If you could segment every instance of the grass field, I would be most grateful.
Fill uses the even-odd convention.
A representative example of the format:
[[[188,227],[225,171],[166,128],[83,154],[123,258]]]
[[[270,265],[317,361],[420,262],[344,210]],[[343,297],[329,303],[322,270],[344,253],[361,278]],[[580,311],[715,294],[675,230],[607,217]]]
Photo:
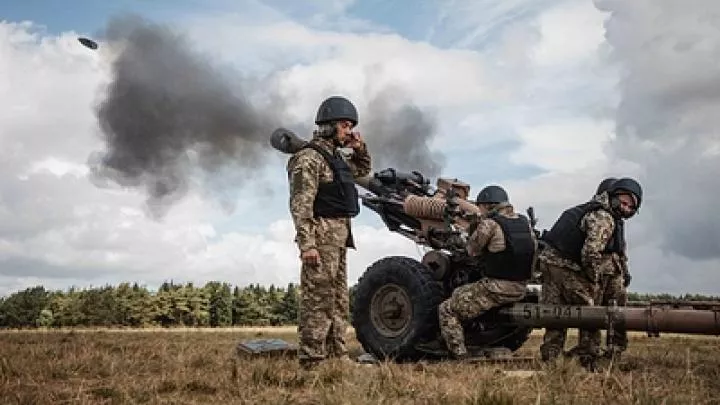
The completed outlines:
[[[234,346],[243,339],[277,337],[295,341],[294,328],[199,330],[16,331],[0,332],[0,404],[113,404],[136,403],[193,404],[290,404],[636,404],[718,404],[720,398],[720,338],[671,336],[649,338],[639,334],[631,336],[631,348],[619,363],[599,373],[587,373],[570,360],[549,368],[536,363],[509,365],[434,363],[364,365],[354,367],[331,363],[314,373],[301,372],[294,359],[272,358],[237,359]],[[536,356],[541,334],[536,332],[519,353]],[[363,353],[357,342],[351,340],[352,354]]]

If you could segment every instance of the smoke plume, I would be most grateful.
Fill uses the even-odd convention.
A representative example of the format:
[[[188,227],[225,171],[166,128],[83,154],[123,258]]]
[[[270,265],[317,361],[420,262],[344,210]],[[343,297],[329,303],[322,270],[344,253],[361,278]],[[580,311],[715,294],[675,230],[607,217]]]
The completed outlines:
[[[107,25],[106,40],[121,47],[113,64],[112,81],[97,111],[97,116],[107,149],[101,157],[96,156],[91,164],[94,176],[112,180],[121,185],[144,188],[148,198],[148,206],[158,215],[187,192],[196,167],[202,170],[201,175],[219,173],[224,167],[233,166],[247,178],[261,165],[268,147],[268,136],[281,122],[281,114],[270,115],[267,111],[277,112],[281,108],[261,109],[253,105],[241,83],[230,79],[209,62],[209,58],[194,51],[185,39],[168,28],[150,23],[137,17],[114,18]]]
[[[106,181],[144,191],[150,213],[156,217],[163,216],[173,203],[184,197],[193,186],[212,193],[229,212],[236,201],[229,190],[238,190],[264,168],[269,153],[279,153],[270,147],[269,136],[276,127],[301,127],[308,124],[288,122],[285,105],[293,101],[282,99],[272,79],[263,80],[243,77],[235,72],[219,69],[210,58],[196,51],[183,36],[167,27],[155,24],[134,15],[110,19],[104,38],[117,52],[112,67],[112,79],[96,111],[105,150],[90,157],[91,175],[98,186]],[[430,151],[428,145],[435,133],[435,119],[418,108],[400,91],[393,89],[380,90],[361,113],[361,124],[373,156],[373,168],[394,167],[400,170],[419,170],[429,176],[436,176],[444,163],[443,156]]]
[[[375,171],[390,167],[394,168],[400,171],[418,171],[427,177],[435,177],[439,175],[445,164],[445,158],[442,153],[430,150],[430,144],[436,134],[437,124],[434,116],[428,112],[424,111],[409,101],[402,90],[393,88],[385,88],[369,101],[367,110],[364,114],[366,118],[361,118],[361,126],[368,144],[368,148],[373,156],[373,167]]]
[[[720,17],[720,3],[714,0],[683,2],[648,0],[595,0],[598,9],[611,12],[606,22],[606,38],[612,48],[611,57],[617,62],[621,72],[620,90],[621,99],[616,112],[617,136],[614,147],[618,156],[640,164],[643,174],[641,178],[646,197],[639,215],[651,221],[664,249],[692,259],[710,259],[720,257],[720,217],[717,213],[716,203],[720,194],[720,116],[720,69],[717,62],[720,58],[720,30],[716,27]]]

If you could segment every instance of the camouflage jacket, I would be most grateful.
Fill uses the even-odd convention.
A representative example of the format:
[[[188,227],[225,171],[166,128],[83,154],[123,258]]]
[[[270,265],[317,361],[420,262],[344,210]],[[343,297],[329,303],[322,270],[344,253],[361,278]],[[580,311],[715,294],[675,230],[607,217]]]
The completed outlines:
[[[613,233],[615,225],[614,219],[609,212],[609,198],[607,192],[593,197],[593,201],[597,201],[605,208],[592,211],[584,215],[580,222],[580,227],[587,235],[581,253],[581,265],[561,256],[559,252],[551,246],[546,246],[537,259],[548,265],[557,266],[584,273],[592,280],[597,280],[601,274],[613,275],[622,274],[627,271],[627,262],[625,254],[609,253],[603,252]]]
[[[349,218],[315,218],[313,212],[314,200],[321,182],[331,182],[333,178],[333,173],[330,166],[320,153],[310,148],[304,148],[293,155],[288,161],[287,168],[290,189],[289,206],[296,233],[295,240],[301,252],[324,245],[341,247],[346,246],[355,247],[351,235]],[[359,150],[355,150],[352,156],[346,160],[356,178],[368,175],[371,169],[371,158],[364,144]],[[310,141],[321,147],[330,153],[338,155],[340,153],[334,146],[331,140],[315,137]]]
[[[498,223],[489,218],[481,217],[473,226],[467,242],[466,250],[470,256],[481,256],[485,248],[490,252],[499,252],[505,250],[505,236],[502,229]],[[516,214],[512,205],[508,204],[501,204],[495,210],[498,214],[508,218],[518,218],[517,212]],[[533,240],[535,251],[535,256],[532,264],[536,263],[538,243],[534,232],[531,225],[529,228]]]

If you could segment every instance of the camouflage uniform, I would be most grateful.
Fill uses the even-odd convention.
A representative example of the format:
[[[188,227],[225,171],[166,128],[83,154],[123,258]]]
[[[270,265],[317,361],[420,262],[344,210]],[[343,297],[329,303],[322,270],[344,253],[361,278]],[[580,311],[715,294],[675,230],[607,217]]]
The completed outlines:
[[[463,326],[460,322],[474,318],[497,306],[518,301],[524,298],[526,291],[526,282],[513,281],[494,278],[484,278],[479,281],[461,286],[455,289],[450,297],[440,304],[438,312],[442,337],[447,347],[454,356],[460,358],[467,356]],[[475,256],[481,255],[485,249],[490,252],[500,252],[505,250],[505,236],[498,223],[490,219],[481,219],[468,239],[467,250],[470,255]],[[509,218],[519,218],[509,204],[502,204],[498,210],[499,214]],[[529,229],[536,250],[537,242],[531,228]]]
[[[614,299],[616,305],[624,307],[627,303],[627,291],[625,283],[625,278],[628,273],[627,260],[625,249],[623,249],[623,255],[612,254],[612,259],[614,264],[613,271],[602,274],[600,277],[596,299],[596,305],[609,306]],[[614,328],[613,333],[606,336],[606,344],[609,348],[612,343],[612,349],[609,355],[621,353],[627,349],[627,331],[623,328]],[[601,333],[598,331],[593,334],[594,344],[598,346],[601,344]]]
[[[606,286],[608,292],[617,284],[616,279],[622,284],[622,270],[620,256],[614,253],[603,253],[614,232],[615,221],[610,212],[608,193],[603,193],[594,197],[593,200],[599,202],[602,208],[589,212],[581,218],[580,227],[586,236],[581,252],[581,264],[563,257],[553,246],[547,246],[538,257],[538,265],[543,273],[542,303],[565,305],[595,305],[607,296],[600,294],[600,285]],[[574,350],[584,362],[592,361],[599,354],[599,330],[581,330],[579,332],[579,344]],[[550,360],[562,353],[566,336],[566,329],[547,329],[540,349],[543,360]]]
[[[320,183],[331,182],[334,175],[330,166],[320,153],[310,148],[304,148],[294,154],[289,161],[287,167],[290,185],[290,194],[289,205],[296,232],[295,240],[301,253],[313,248],[318,250],[320,256],[319,265],[313,266],[303,263],[301,269],[299,311],[299,358],[302,364],[311,364],[331,356],[342,357],[348,354],[344,337],[346,329],[346,317],[349,311],[349,301],[347,284],[346,255],[348,246],[354,248],[354,242],[351,233],[350,218],[323,218],[314,216],[313,206]],[[356,177],[366,176],[370,172],[371,159],[365,145],[357,149],[350,159],[345,159]],[[338,154],[332,139],[315,137],[310,141],[332,154]]]

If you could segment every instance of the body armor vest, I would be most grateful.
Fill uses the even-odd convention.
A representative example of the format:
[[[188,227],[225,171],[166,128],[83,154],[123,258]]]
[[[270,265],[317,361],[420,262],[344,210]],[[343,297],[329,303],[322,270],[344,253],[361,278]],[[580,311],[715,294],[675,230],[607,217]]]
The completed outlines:
[[[498,252],[491,252],[487,251],[483,256],[485,257],[485,268],[484,272],[487,277],[506,280],[517,281],[526,281],[530,279],[532,270],[535,248],[529,222],[525,217],[521,215],[516,218],[509,218],[496,214],[489,218],[498,224],[502,230],[505,240],[505,250]]]
[[[564,257],[573,261],[578,264],[581,264],[581,252],[586,238],[586,234],[580,227],[580,223],[583,217],[589,212],[600,209],[605,209],[598,202],[589,202],[565,210],[550,230],[543,236],[543,240],[556,249]],[[613,216],[615,223],[613,234],[604,249],[604,253],[616,253],[620,254],[624,253],[625,242],[624,239],[624,224],[622,220]]]
[[[329,165],[333,173],[333,181],[326,183],[320,183],[313,207],[315,217],[335,218],[348,217],[354,217],[359,214],[360,209],[358,201],[358,194],[350,166],[340,157],[332,155],[321,147],[312,143],[308,143],[305,147],[314,149],[323,156]]]

